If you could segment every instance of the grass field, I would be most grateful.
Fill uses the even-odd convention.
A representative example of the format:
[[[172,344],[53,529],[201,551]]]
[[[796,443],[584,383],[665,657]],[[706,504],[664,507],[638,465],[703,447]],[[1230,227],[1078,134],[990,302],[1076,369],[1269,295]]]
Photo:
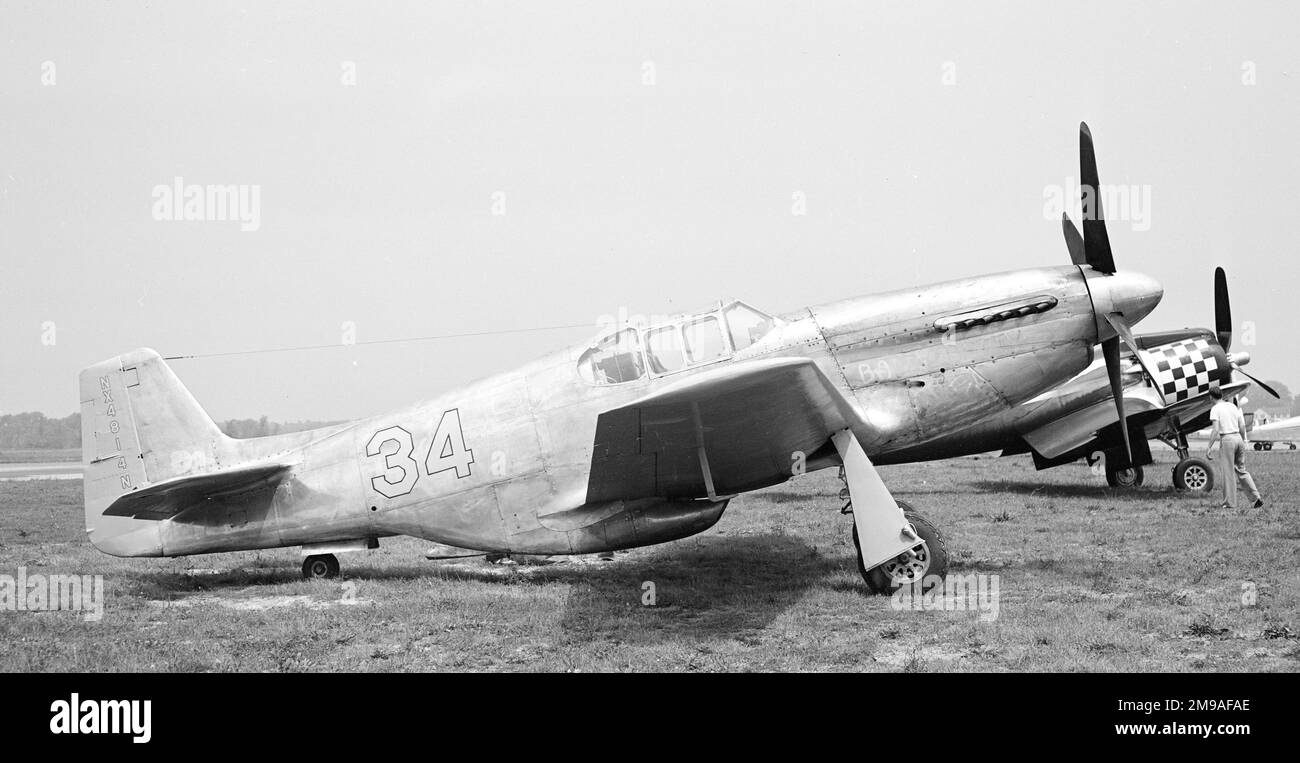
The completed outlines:
[[[99,623],[72,612],[0,611],[0,669],[7,671],[741,671],[1295,671],[1300,664],[1300,516],[1300,453],[1251,453],[1250,465],[1269,502],[1262,510],[1219,511],[1213,498],[1175,493],[1169,486],[1170,460],[1147,468],[1147,487],[1118,493],[1082,464],[1036,473],[1027,458],[978,458],[882,468],[887,483],[944,531],[955,571],[999,576],[998,618],[983,623],[974,611],[899,611],[888,597],[868,595],[856,571],[848,517],[838,514],[840,485],[832,469],[736,499],[715,529],[687,540],[618,554],[610,563],[586,557],[549,564],[489,565],[478,559],[432,563],[421,558],[428,544],[414,539],[385,540],[380,550],[341,556],[343,578],[332,581],[301,581],[297,549],[159,560],[125,560],[101,555],[83,539],[80,482],[0,482],[0,574],[103,574],[106,612]],[[642,606],[643,582],[653,582],[658,605]],[[1256,593],[1254,605],[1243,604],[1243,583]]]

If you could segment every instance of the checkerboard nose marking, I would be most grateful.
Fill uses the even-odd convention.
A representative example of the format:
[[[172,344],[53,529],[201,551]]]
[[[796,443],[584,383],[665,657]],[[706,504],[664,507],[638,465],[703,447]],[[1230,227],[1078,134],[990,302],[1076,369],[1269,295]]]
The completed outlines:
[[[1166,398],[1172,398],[1175,402],[1208,392],[1216,374],[1221,367],[1209,342],[1203,338],[1175,343],[1157,351],[1156,372],[1157,380]]]

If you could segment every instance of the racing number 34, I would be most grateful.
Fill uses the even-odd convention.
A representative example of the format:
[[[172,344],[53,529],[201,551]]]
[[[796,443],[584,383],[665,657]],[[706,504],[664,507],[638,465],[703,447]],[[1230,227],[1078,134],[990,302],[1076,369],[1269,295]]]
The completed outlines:
[[[366,456],[383,458],[384,473],[371,479],[372,487],[388,499],[409,494],[420,477],[420,468],[414,457],[415,444],[412,434],[401,426],[391,426],[376,432],[366,445]],[[466,447],[458,409],[452,409],[443,413],[424,459],[424,471],[428,476],[454,469],[458,479],[471,476],[470,465],[474,463],[473,451]]]

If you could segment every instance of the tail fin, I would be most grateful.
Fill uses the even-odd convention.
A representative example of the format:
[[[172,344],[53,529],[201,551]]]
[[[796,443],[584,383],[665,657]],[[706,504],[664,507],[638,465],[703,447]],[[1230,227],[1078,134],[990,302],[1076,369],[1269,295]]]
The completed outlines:
[[[217,468],[227,439],[157,353],[149,349],[139,349],[86,368],[80,375],[80,389],[86,530],[92,543],[102,551],[121,556],[150,556],[163,554],[159,523],[103,514],[106,509],[124,495],[176,477]]]

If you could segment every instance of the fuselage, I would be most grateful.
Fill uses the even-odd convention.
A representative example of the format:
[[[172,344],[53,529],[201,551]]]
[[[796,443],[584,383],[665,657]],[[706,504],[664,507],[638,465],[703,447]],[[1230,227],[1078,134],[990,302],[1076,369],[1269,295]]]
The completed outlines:
[[[1102,275],[1087,268],[1064,266],[986,275],[830,303],[779,316],[738,339],[725,305],[650,326],[614,329],[591,343],[570,347],[403,409],[324,430],[216,444],[218,459],[227,462],[290,459],[291,475],[264,496],[245,496],[229,507],[206,507],[212,517],[188,522],[184,514],[162,522],[157,548],[135,548],[130,555],[172,555],[320,543],[406,534],[457,547],[502,552],[581,553],[660,542],[702,531],[718,519],[726,502],[648,496],[593,506],[586,504],[596,422],[601,412],[632,402],[661,386],[724,364],[774,357],[810,358],[856,409],[862,424],[853,431],[874,462],[889,463],[971,448],[970,433],[1084,370],[1093,359],[1093,347],[1107,332],[1098,311],[1119,310],[1136,322],[1161,298],[1158,284],[1135,274]],[[688,348],[679,360],[664,361],[665,337]],[[773,469],[768,485],[789,479],[789,471]],[[622,330],[615,353],[607,337]]]
[[[1149,377],[1136,359],[1129,355],[1121,367],[1121,379],[1130,421],[1135,414],[1143,420],[1146,439],[1194,431],[1202,426],[1201,419],[1211,404],[1208,394],[1209,385],[1214,383],[1231,395],[1245,386],[1232,380],[1232,367],[1250,362],[1248,354],[1229,355],[1219,344],[1215,332],[1208,329],[1185,329],[1137,337],[1156,377]],[[921,461],[999,450],[1017,453],[1032,449],[1037,435],[1050,439],[1074,431],[1081,439],[1069,451],[1077,459],[1078,446],[1088,445],[1088,453],[1103,449],[1092,435],[1118,421],[1106,368],[1099,357],[1075,376],[1024,402],[981,420],[941,443],[905,450],[901,455],[906,461]],[[1162,411],[1179,404],[1177,422],[1145,413]],[[1204,359],[1200,369],[1180,365],[1179,358],[1189,361]],[[1045,432],[1045,428],[1060,427],[1060,432]]]

